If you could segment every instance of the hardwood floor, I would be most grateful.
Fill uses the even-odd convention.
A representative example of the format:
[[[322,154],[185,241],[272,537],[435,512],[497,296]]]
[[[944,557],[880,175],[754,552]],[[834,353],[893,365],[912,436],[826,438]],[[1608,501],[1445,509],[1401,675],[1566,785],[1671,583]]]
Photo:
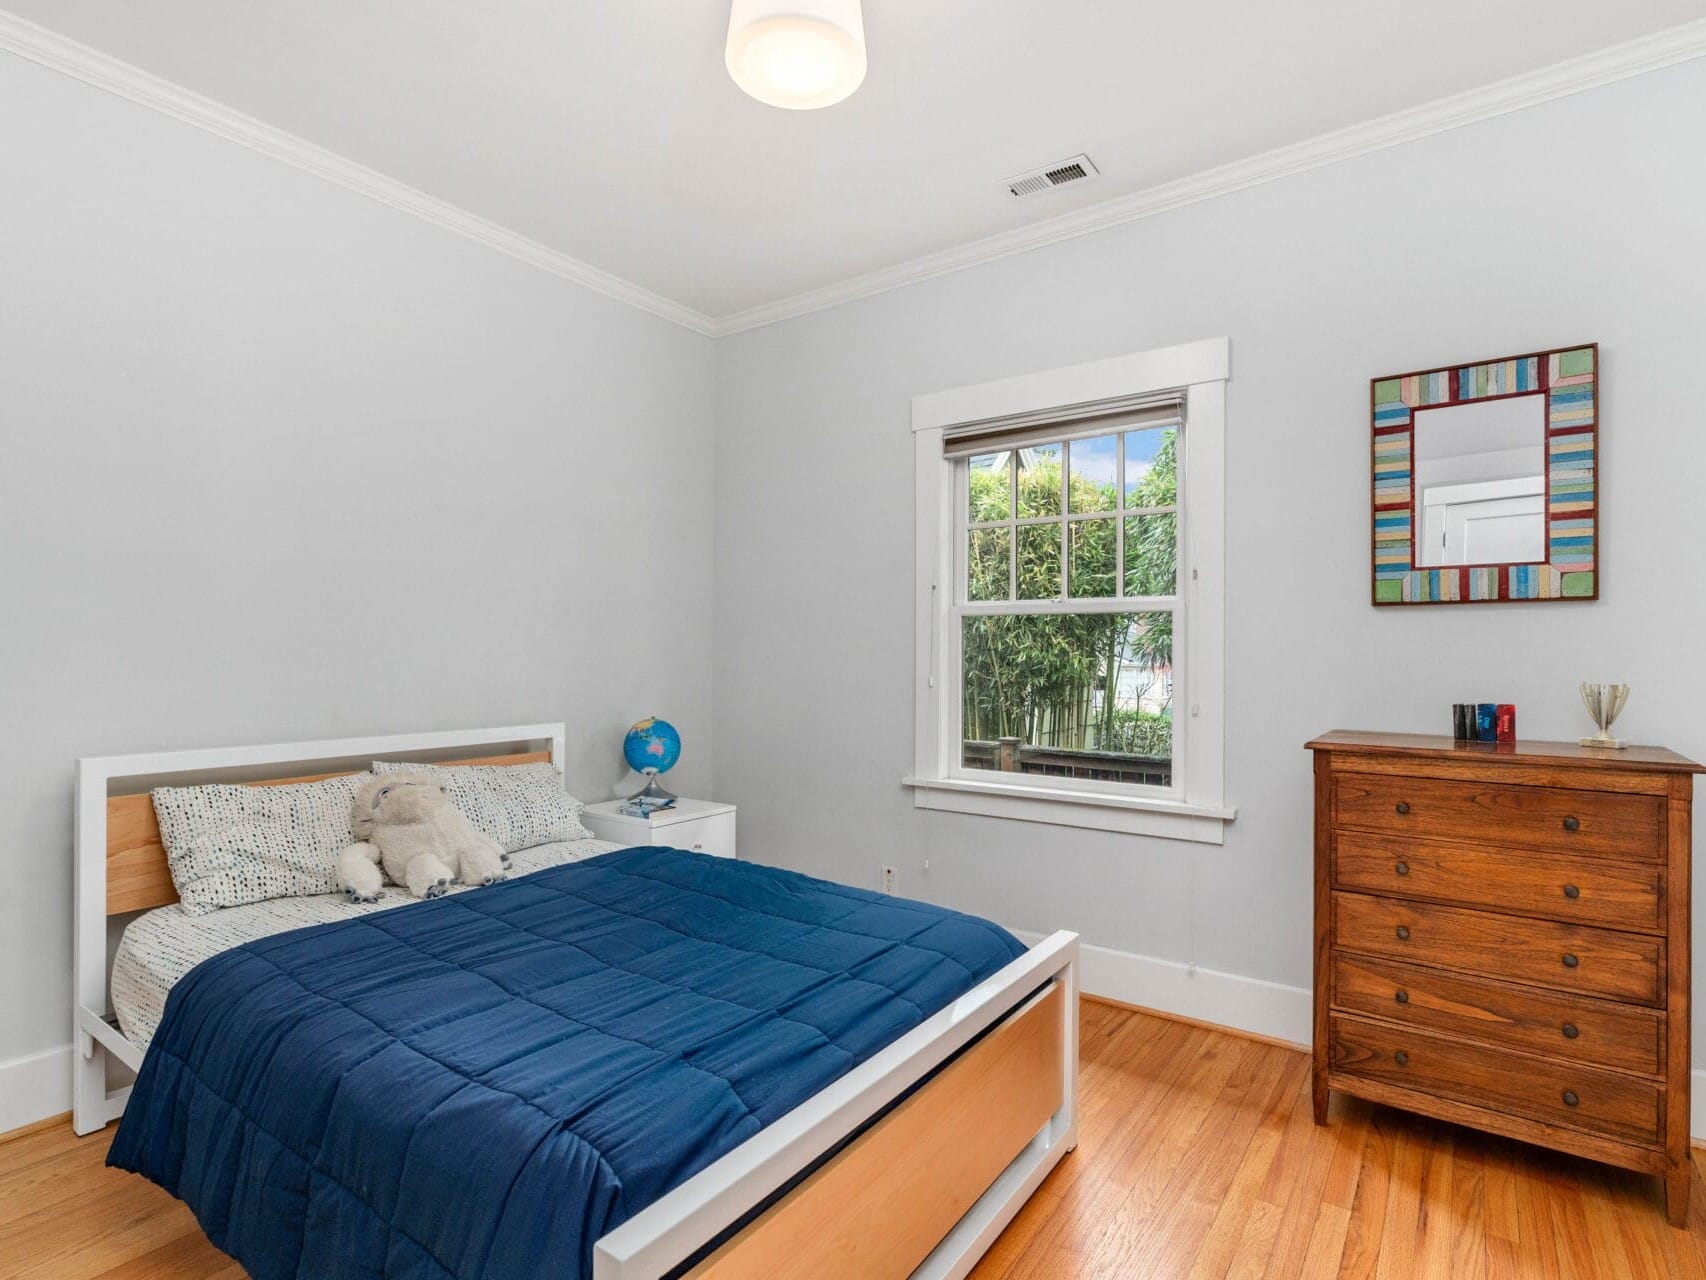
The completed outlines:
[[[1359,1280],[1552,1278],[1706,1277],[1706,1187],[1701,1186],[1702,1152],[1694,1152],[1697,1174],[1687,1230],[1666,1226],[1659,1181],[1335,1095],[1327,1128],[1312,1122],[1307,1056],[1301,1052],[1087,1001],[1083,1007],[1080,1146],[1047,1180],[972,1274],[974,1280],[1031,1280],[1035,1277],[1175,1278],[1341,1277]]]
[[[1695,1151],[1696,1185],[1687,1230],[1666,1226],[1656,1180],[1335,1096],[1330,1127],[1311,1123],[1307,1057],[1298,1051],[1087,1001],[1083,1010],[1081,1146],[1048,1179],[972,1274],[974,1280],[1086,1277],[1204,1280],[1301,1277],[1598,1280],[1674,1277],[1706,1279],[1706,1153]],[[237,1280],[243,1272],[202,1237],[186,1208],[140,1178],[105,1169],[106,1135],[77,1140],[63,1124],[0,1143],[0,1276],[40,1280]]]

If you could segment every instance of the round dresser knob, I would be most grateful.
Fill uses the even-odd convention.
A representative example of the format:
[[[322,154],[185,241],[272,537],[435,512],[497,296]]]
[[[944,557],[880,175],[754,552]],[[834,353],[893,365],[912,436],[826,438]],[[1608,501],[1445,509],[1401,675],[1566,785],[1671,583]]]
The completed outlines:
[[[1567,1022],[1562,1025],[1561,1031],[1564,1037],[1571,1040],[1578,1038],[1579,1034],[1579,1029],[1572,1023]]]
[[[1399,940],[1408,940],[1410,936],[1410,932],[1407,926],[1399,925],[1396,930],[1396,935]]]
[[[1403,1067],[1408,1065],[1409,1057],[1406,1051],[1398,1050],[1393,1057],[1397,1065]]]
[[[1570,953],[1565,953],[1562,957],[1562,962],[1565,968],[1575,969],[1579,963],[1578,957]]]
[[[1562,1097],[1564,1102],[1567,1106],[1574,1107],[1579,1104],[1579,1097],[1573,1090],[1564,1090]]]
[[[1408,1003],[1409,999],[1407,991],[1400,989],[1395,992],[1395,1001],[1402,1005]]]
[[[1395,864],[1395,871],[1398,876],[1407,876],[1410,871],[1408,862],[1400,861]]]
[[[1563,887],[1563,893],[1566,898],[1573,901],[1579,899],[1581,891],[1578,886],[1572,884],[1568,884]]]
[[[1579,819],[1574,816],[1566,816],[1563,820],[1562,825],[1566,831],[1574,832],[1578,830],[1580,825]]]
[[[1407,815],[1410,811],[1410,805],[1406,802],[1400,801],[1395,806],[1396,812],[1401,815]]]

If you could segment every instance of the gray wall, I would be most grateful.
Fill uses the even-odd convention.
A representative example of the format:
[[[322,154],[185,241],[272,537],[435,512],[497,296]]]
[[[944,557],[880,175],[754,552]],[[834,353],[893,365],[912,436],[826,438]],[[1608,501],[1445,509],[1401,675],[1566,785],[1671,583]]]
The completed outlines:
[[[1690,648],[1706,614],[1689,574],[1706,448],[1694,394],[1706,276],[1698,235],[1706,183],[1694,136],[1706,110],[1706,65],[1689,65],[714,344],[332,186],[68,79],[0,54],[0,723],[0,1089],[0,1116],[63,1108],[69,989],[70,780],[77,755],[555,718],[570,723],[572,787],[608,794],[622,725],[653,710],[678,722],[689,744],[676,789],[740,802],[743,854],[867,885],[885,860],[900,866],[902,890],[1029,928],[1075,927],[1092,943],[1300,987],[1309,979],[1309,802],[1304,738],[1330,725],[1439,730],[1451,700],[1513,700],[1527,736],[1577,736],[1579,679],[1631,680],[1628,734],[1706,756],[1706,679]],[[911,767],[912,501],[909,399],[918,393],[1223,333],[1234,340],[1229,406],[1229,796],[1241,811],[1222,848],[915,811],[898,781]],[[1605,597],[1598,604],[1377,612],[1366,605],[1366,380],[1370,375],[1597,338],[1605,360]]]
[[[1706,758],[1706,678],[1693,650],[1706,627],[1706,594],[1694,579],[1706,445],[1698,389],[1706,272],[1699,234],[1706,195],[1697,130],[1706,113],[1706,64],[1693,63],[723,341],[718,352],[716,727],[720,794],[741,804],[743,854],[874,887],[879,863],[897,863],[901,890],[1029,929],[1076,928],[1089,943],[1303,988],[1310,975],[1311,800],[1305,739],[1332,726],[1448,732],[1451,701],[1513,701],[1525,736],[1576,738],[1588,727],[1574,688],[1582,679],[1632,682],[1622,733]],[[916,394],[1221,334],[1233,340],[1228,409],[1228,800],[1240,810],[1223,848],[915,810],[899,781],[911,768],[913,483],[908,400]],[[1604,597],[1599,603],[1378,611],[1368,606],[1368,377],[1597,339],[1604,360]]]
[[[618,777],[620,730],[645,713],[667,714],[682,730],[687,750],[672,784],[689,793],[709,792],[713,343],[198,130],[7,55],[0,55],[0,718],[0,1096],[0,1114],[16,1117],[24,1089],[52,1087],[34,1113],[64,1108],[69,1064],[51,1052],[69,1041],[72,775],[79,755],[566,719],[571,788],[602,799]]]

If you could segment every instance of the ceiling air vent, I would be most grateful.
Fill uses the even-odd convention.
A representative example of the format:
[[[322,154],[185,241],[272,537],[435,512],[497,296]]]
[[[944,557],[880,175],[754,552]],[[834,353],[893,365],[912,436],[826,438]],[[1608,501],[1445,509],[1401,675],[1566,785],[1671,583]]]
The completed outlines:
[[[1099,176],[1099,171],[1087,155],[1081,155],[1008,179],[1007,186],[1010,193],[1015,198],[1029,197],[1057,187]]]

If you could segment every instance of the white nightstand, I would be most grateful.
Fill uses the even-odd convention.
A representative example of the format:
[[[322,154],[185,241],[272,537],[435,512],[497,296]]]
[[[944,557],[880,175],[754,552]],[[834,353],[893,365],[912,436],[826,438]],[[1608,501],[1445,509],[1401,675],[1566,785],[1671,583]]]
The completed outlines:
[[[646,819],[617,813],[620,799],[586,806],[582,818],[584,825],[599,839],[630,846],[659,845],[701,852],[714,856],[736,858],[736,807],[731,804],[680,798],[672,808],[656,812]]]

